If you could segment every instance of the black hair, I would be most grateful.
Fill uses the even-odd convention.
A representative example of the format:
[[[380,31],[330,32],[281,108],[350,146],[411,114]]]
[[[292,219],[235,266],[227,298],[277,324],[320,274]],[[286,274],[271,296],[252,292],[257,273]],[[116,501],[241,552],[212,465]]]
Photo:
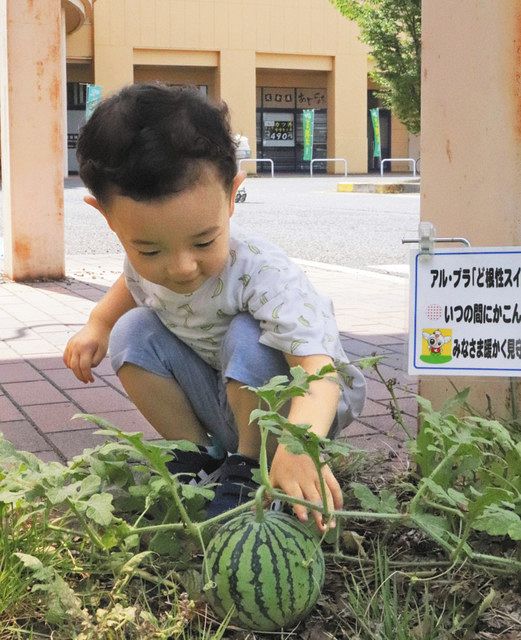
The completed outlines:
[[[99,202],[106,204],[115,193],[139,201],[153,201],[173,195],[193,185],[199,178],[205,163],[213,165],[226,190],[230,192],[237,169],[235,152],[236,144],[231,134],[229,112],[225,103],[214,104],[194,87],[176,87],[158,83],[154,84],[136,84],[124,87],[116,94],[103,100],[81,130],[77,150],[80,176],[86,186]]]

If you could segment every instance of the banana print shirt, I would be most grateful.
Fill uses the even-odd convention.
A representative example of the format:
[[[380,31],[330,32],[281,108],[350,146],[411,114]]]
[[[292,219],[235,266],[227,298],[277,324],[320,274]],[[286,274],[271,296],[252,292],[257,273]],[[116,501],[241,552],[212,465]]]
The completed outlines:
[[[331,300],[317,292],[300,267],[291,261],[282,249],[259,237],[243,237],[233,224],[231,228],[229,259],[226,266],[218,277],[210,278],[194,293],[180,294],[146,280],[139,276],[125,257],[124,269],[127,285],[138,306],[145,306],[154,310],[164,325],[215,369],[221,370],[219,359],[221,342],[233,317],[242,312],[248,312],[259,321],[262,332],[259,342],[283,352],[298,356],[325,354],[331,357],[342,375],[343,399],[351,419],[360,413],[365,397],[365,384],[362,374],[351,365],[341,345]]]

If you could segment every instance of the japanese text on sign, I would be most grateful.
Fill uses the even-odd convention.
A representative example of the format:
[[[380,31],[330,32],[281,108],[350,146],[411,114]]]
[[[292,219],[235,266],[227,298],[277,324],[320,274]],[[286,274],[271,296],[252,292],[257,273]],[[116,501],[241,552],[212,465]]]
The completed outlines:
[[[521,376],[521,248],[471,248],[437,251],[432,255],[423,255],[413,251],[411,262],[411,286],[409,362],[409,373],[425,375],[464,375]]]

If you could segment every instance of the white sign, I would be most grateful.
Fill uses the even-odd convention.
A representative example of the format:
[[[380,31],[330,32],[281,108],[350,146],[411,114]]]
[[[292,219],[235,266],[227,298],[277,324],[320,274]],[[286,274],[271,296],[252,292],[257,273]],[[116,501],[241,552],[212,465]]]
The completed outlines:
[[[284,147],[295,147],[294,130],[294,113],[268,112],[264,112],[263,117],[263,147],[273,147],[277,146]]]
[[[521,247],[493,247],[434,250],[433,256],[414,251],[411,257],[409,356],[409,375],[521,376]]]

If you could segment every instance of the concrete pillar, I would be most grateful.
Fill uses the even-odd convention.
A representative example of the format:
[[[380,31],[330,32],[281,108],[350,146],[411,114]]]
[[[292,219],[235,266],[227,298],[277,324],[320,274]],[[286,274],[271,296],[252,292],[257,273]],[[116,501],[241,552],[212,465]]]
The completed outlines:
[[[424,0],[422,10],[422,68],[421,210],[422,219],[433,222],[440,236],[466,236],[473,246],[498,246],[519,245],[521,238],[521,3],[517,0],[436,0]],[[488,393],[499,416],[510,414],[510,385],[508,380],[497,378],[456,378],[457,388],[472,387],[471,404],[483,408]],[[423,378],[419,391],[439,404],[454,391],[445,378]]]
[[[1,0],[0,5],[0,86],[3,202],[5,243],[5,272],[16,281],[40,278],[60,278],[64,276],[63,165],[64,145],[62,67],[65,52],[63,48],[61,3],[54,0]]]
[[[220,52],[220,62],[218,72],[218,97],[227,103],[231,113],[232,131],[248,137],[252,157],[256,156],[256,69],[255,52],[248,50],[225,50]],[[253,162],[245,165],[245,170],[254,171],[256,166]]]
[[[367,66],[366,55],[364,51],[362,55],[337,55],[334,59],[333,68],[328,74],[328,133],[327,148],[328,157],[341,157],[347,160],[349,173],[367,173],[367,76],[365,70]],[[345,170],[342,162],[328,163],[328,172],[341,173]]]

